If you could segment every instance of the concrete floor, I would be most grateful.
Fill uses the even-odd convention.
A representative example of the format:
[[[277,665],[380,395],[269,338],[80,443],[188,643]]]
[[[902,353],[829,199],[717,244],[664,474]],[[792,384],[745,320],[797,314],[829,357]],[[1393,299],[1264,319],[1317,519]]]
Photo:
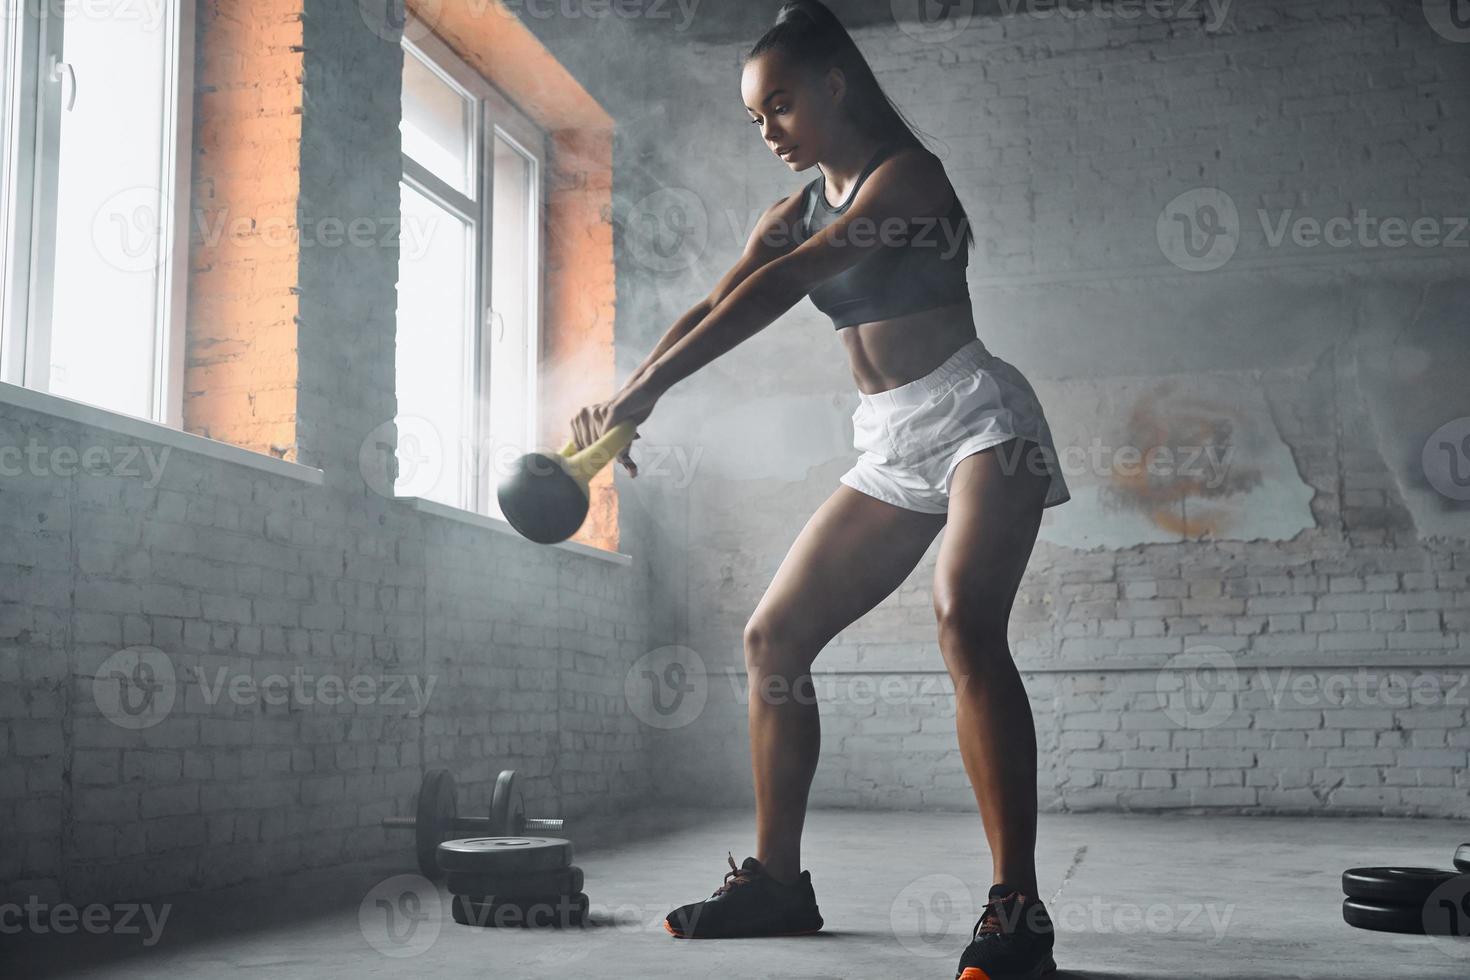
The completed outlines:
[[[805,858],[827,926],[822,934],[800,938],[706,942],[674,940],[658,924],[671,907],[708,896],[721,882],[727,849],[740,861],[752,849],[751,815],[678,811],[569,835],[581,843],[574,861],[583,868],[596,924],[575,930],[478,929],[453,923],[443,893],[422,889],[420,911],[392,896],[415,925],[389,929],[385,912],[369,897],[383,880],[412,870],[412,858],[381,862],[175,900],[158,942],[145,949],[142,935],[10,936],[5,975],[128,978],[247,976],[251,978],[421,976],[696,978],[950,978],[989,883],[987,850],[975,814],[818,811],[808,816]],[[1462,978],[1470,975],[1470,943],[1353,930],[1340,920],[1340,871],[1351,866],[1386,864],[1449,867],[1453,849],[1470,837],[1470,828],[1450,821],[1421,821],[1084,814],[1042,817],[1038,856],[1043,891],[1057,926],[1058,980],[1142,978]]]

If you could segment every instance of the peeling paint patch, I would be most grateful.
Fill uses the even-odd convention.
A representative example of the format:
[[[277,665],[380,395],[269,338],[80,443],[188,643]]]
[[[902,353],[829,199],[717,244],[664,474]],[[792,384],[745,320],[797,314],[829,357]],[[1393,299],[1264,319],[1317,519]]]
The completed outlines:
[[[1140,544],[1211,540],[1287,540],[1316,525],[1310,507],[1314,490],[1301,479],[1290,450],[1276,427],[1260,385],[1250,373],[1174,375],[1148,379],[1128,378],[1057,385],[1043,398],[1073,499],[1068,505],[1053,509],[1040,534],[1046,541],[1082,549],[1133,547]]]

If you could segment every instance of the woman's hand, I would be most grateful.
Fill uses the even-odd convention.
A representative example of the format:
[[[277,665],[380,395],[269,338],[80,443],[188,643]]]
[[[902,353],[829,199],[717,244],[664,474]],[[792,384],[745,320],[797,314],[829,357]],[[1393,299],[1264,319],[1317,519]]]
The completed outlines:
[[[596,442],[605,433],[625,421],[640,425],[649,417],[657,401],[657,397],[636,386],[624,390],[608,401],[583,407],[572,419],[572,428],[576,451],[580,451]],[[631,476],[637,477],[637,466],[631,457],[632,442],[617,457]],[[642,436],[636,434],[634,442]]]

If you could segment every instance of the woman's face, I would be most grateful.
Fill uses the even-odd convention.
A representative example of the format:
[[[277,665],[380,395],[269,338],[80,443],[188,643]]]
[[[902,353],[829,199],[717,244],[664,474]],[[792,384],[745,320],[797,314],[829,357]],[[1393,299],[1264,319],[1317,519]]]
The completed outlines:
[[[807,73],[790,69],[776,52],[766,52],[745,64],[740,90],[752,125],[759,127],[759,132],[767,147],[796,171],[807,169],[821,159],[835,111],[834,94],[812,80]],[[836,80],[840,92],[840,74]]]

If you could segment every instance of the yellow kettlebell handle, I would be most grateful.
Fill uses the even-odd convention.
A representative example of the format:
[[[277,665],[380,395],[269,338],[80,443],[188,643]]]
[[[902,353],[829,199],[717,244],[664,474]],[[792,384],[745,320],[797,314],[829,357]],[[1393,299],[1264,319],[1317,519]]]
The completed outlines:
[[[607,431],[596,442],[577,453],[575,438],[571,439],[561,451],[559,455],[567,458],[566,470],[585,488],[594,476],[633,442],[636,437],[636,424],[625,420]]]

